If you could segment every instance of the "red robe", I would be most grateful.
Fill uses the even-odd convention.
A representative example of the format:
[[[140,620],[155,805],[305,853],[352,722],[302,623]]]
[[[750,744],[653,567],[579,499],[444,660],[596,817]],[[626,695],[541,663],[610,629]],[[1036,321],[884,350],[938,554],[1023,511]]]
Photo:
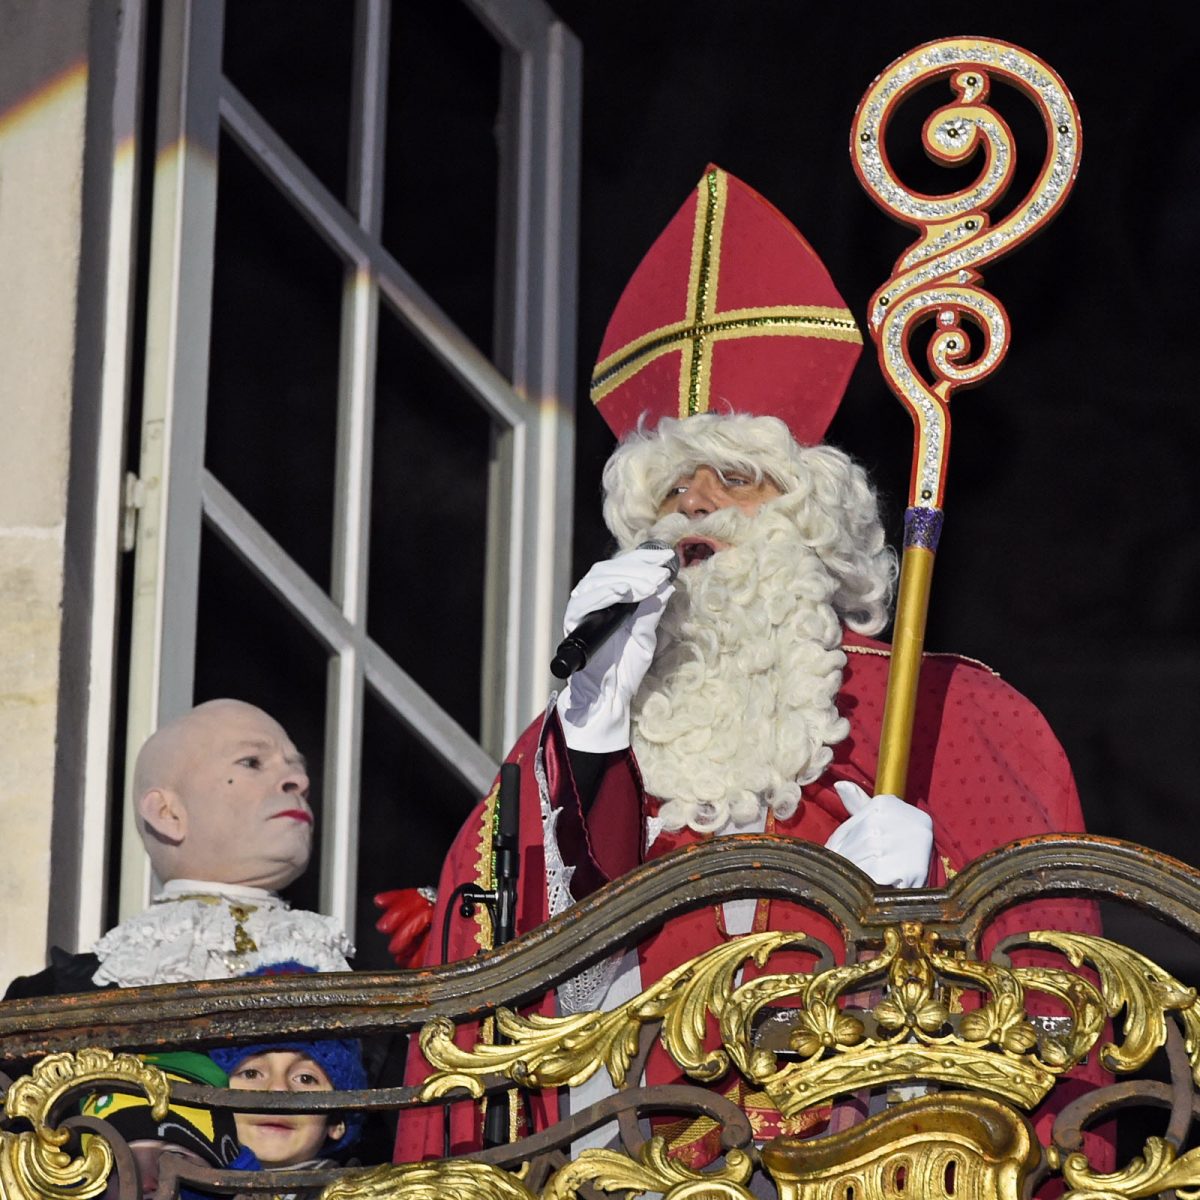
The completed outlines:
[[[928,886],[939,886],[977,856],[1016,839],[1044,833],[1085,831],[1078,798],[1066,755],[1039,711],[986,667],[956,656],[928,655],[921,672],[906,799],[931,814],[935,845]],[[632,752],[613,758],[586,819],[582,814],[560,726],[555,715],[525,731],[508,758],[521,766],[521,854],[517,934],[530,930],[548,918],[541,812],[533,762],[541,738],[551,802],[562,810],[556,831],[565,862],[578,866],[570,889],[577,900],[640,863],[701,839],[694,831],[662,832],[643,856],[645,817],[656,813],[658,802],[645,794]],[[822,845],[847,815],[832,785],[848,779],[873,792],[890,650],[886,645],[846,631],[847,662],[837,703],[852,728],[823,777],[806,788],[795,816],[767,827],[772,832]],[[440,962],[441,932],[448,900],[456,885],[470,878],[491,887],[490,830],[496,789],[467,819],[449,852],[441,875],[427,965]],[[725,936],[719,905],[674,918],[639,948],[643,987],[673,967],[716,946]],[[984,942],[983,954],[1009,933],[1041,927],[1097,934],[1101,926],[1094,903],[1058,897],[1019,906],[997,918]],[[443,1154],[443,1112],[438,1108],[402,1112],[398,1127],[395,1161],[411,1161]],[[785,900],[759,901],[754,929],[801,930],[840,951],[840,935],[821,915]],[[474,921],[452,915],[448,961],[468,957],[490,946],[490,923],[482,912]],[[681,1125],[667,1131],[674,1152],[697,1166],[716,1156],[711,1137]],[[479,1117],[474,1103],[452,1105],[452,1153],[479,1148]],[[812,1128],[813,1117],[783,1127],[757,1096],[741,1091],[736,1096],[763,1136]],[[679,1081],[679,1072],[658,1044],[646,1068],[649,1084]],[[534,1121],[540,1129],[558,1119],[558,1096],[550,1091],[533,1096]],[[429,1070],[413,1041],[407,1082],[417,1083]],[[460,1026],[456,1040],[468,1047],[479,1033],[476,1025]],[[1030,953],[1020,961],[1061,965],[1054,955]],[[1050,1112],[1038,1121],[1039,1134],[1048,1141]],[[1060,1084],[1055,1093],[1057,1110],[1070,1084]],[[539,1009],[554,1013],[552,996]],[[784,970],[774,957],[767,970]]]

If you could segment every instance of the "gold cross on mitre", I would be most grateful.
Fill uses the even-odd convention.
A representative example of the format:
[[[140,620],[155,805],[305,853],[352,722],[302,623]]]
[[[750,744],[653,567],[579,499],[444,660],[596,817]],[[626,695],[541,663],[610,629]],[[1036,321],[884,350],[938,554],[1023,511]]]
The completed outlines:
[[[734,176],[712,165],[649,251],[626,287],[610,320],[591,382],[591,398],[618,437],[643,421],[651,427],[664,416],[687,417],[718,407],[781,417],[801,442],[818,442],[832,417],[861,348],[862,338],[851,314],[811,246],[774,206]]]

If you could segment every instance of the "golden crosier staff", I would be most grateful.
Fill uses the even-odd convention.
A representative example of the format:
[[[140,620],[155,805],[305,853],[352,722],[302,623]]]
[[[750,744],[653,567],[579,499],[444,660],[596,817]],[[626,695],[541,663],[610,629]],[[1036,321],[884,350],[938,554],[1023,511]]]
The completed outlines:
[[[1081,148],[1079,115],[1073,99],[1056,72],[1035,56],[1009,43],[981,38],[954,38],[922,45],[893,62],[870,86],[856,112],[851,135],[851,154],[859,180],[880,206],[901,222],[918,228],[919,237],[897,262],[891,277],[871,298],[869,324],[886,381],[914,419],[914,453],[892,650],[875,792],[904,796],[934,559],[943,520],[943,499],[951,429],[949,403],[954,390],[978,384],[998,367],[1008,348],[1009,322],[1003,306],[981,287],[981,267],[1016,248],[1059,212],[1075,181]],[[922,133],[923,148],[933,160],[948,165],[962,165],[981,152],[981,168],[971,185],[939,198],[906,189],[893,172],[884,146],[888,123],[902,102],[915,90],[944,79],[955,97],[926,118]],[[1047,131],[1047,148],[1042,168],[1026,197],[995,224],[987,213],[1003,196],[1015,172],[1016,152],[1009,126],[987,101],[993,79],[1013,86],[1036,105]],[[916,328],[936,321],[927,353],[931,384],[915,368],[909,347]],[[982,342],[976,353],[971,337]]]

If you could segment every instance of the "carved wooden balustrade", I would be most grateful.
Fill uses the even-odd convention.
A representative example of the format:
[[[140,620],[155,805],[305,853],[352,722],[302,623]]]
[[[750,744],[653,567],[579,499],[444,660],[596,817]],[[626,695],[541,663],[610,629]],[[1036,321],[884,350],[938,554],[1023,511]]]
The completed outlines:
[[[609,1072],[616,1094],[541,1132],[493,1150],[417,1164],[286,1172],[220,1171],[182,1161],[162,1173],[158,1195],[174,1196],[179,1185],[211,1195],[298,1194],[352,1200],[380,1197],[553,1197],[656,1193],[672,1199],[778,1194],[784,1198],[1021,1197],[1057,1177],[1073,1199],[1195,1194],[1200,1185],[1200,1152],[1189,1140],[1200,1075],[1200,1013],[1195,992],[1135,950],[1095,936],[1032,930],[981,960],[976,949],[993,918],[1013,905],[1054,894],[1102,898],[1128,904],[1200,941],[1200,872],[1131,844],[1090,837],[1043,837],[1017,843],[973,863],[943,890],[877,891],[856,868],[819,848],[770,837],[745,837],[689,848],[647,865],[499,951],[434,970],[242,979],[0,1003],[0,1057],[6,1065],[4,1122],[0,1132],[0,1189],[7,1200],[88,1200],[105,1192],[136,1200],[141,1189],[129,1148],[105,1121],[79,1115],[81,1098],[98,1089],[142,1093],[163,1113],[169,1101],[235,1110],[249,1107],[248,1093],[174,1082],[133,1053],[289,1038],[413,1032],[435,1069],[421,1085],[351,1093],[261,1094],[258,1111],[400,1110],[523,1089],[576,1086],[597,1071]],[[828,917],[845,940],[808,970],[771,971],[780,952],[805,941],[803,934],[762,932],[731,940],[668,974],[612,1011],[542,1018],[517,1014],[564,980],[645,938],[674,913],[749,895],[790,899]],[[708,1086],[738,1076],[788,1116],[866,1089],[891,1101],[849,1129],[757,1143],[745,1111]],[[721,1158],[703,1170],[685,1167],[638,1118],[661,1113],[708,1117],[720,1127]],[[1109,1174],[1097,1174],[1082,1151],[1082,1127],[1136,1108],[1155,1125]],[[1040,1141],[1030,1116],[1089,1054],[1113,1076],[1060,1108],[1050,1136]],[[692,1083],[654,1088],[641,1079],[647,1051],[656,1037]],[[457,1047],[452,1029],[490,1015],[505,1038]],[[571,1153],[572,1140],[619,1117],[620,1143]],[[1018,966],[1004,953],[1021,940],[1058,955],[1057,966]],[[1058,1022],[1031,1017],[1034,997],[1050,998]],[[765,970],[743,981],[741,967],[752,958]]]

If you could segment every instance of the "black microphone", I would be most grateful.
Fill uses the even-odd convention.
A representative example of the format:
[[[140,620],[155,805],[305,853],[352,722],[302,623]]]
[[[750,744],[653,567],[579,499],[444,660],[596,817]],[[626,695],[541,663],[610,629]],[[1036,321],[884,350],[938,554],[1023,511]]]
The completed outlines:
[[[642,601],[625,601],[615,603],[585,616],[571,633],[560,642],[550,668],[553,675],[560,679],[567,679],[571,674],[585,666],[591,657],[631,615]],[[669,543],[656,539],[651,539],[640,544],[637,549],[674,549]],[[680,562],[677,554],[666,566],[673,581],[677,575]]]

